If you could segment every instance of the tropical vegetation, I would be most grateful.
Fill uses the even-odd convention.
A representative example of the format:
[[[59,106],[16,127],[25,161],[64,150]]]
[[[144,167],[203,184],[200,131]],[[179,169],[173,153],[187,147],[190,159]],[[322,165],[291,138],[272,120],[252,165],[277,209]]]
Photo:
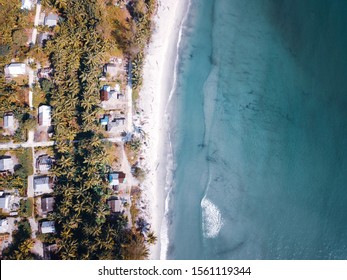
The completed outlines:
[[[56,222],[55,242],[59,245],[56,258],[63,259],[116,259],[141,258],[147,257],[148,250],[137,232],[130,231],[127,226],[127,219],[121,215],[111,215],[106,202],[111,195],[111,191],[108,187],[107,178],[107,168],[111,163],[106,155],[107,143],[101,141],[103,135],[97,120],[97,116],[100,110],[99,103],[100,76],[102,66],[107,59],[109,45],[112,39],[116,41],[117,37],[106,37],[102,27],[106,24],[103,20],[107,2],[94,0],[86,2],[75,0],[71,0],[67,8],[59,2],[49,3],[59,11],[63,19],[57,33],[53,40],[47,43],[46,50],[49,54],[54,71],[51,103],[53,107],[54,136],[57,143],[55,147],[55,156],[57,163],[53,171],[56,177],[55,184],[56,211],[48,217]],[[117,47],[125,53],[129,51],[120,41]],[[133,244],[142,242],[142,246],[136,248],[135,255]]]
[[[87,1],[75,0],[42,0],[42,6],[58,13],[60,18],[58,27],[54,29],[54,36],[41,48],[19,48],[23,53],[47,59],[54,70],[51,80],[43,81],[33,90],[42,97],[34,102],[36,106],[41,103],[49,103],[52,107],[52,122],[54,133],[54,156],[56,161],[53,169],[55,205],[53,213],[48,214],[47,220],[55,221],[55,233],[37,235],[37,237],[47,243],[57,244],[57,250],[51,258],[60,259],[144,259],[148,257],[148,244],[155,242],[155,236],[148,233],[139,222],[135,227],[129,227],[126,216],[111,214],[106,200],[112,195],[112,191],[108,186],[107,173],[112,162],[107,154],[110,144],[103,140],[103,132],[97,120],[100,111],[99,102],[101,69],[111,56],[122,55],[133,61],[132,78],[135,91],[140,89],[144,47],[149,42],[152,25],[151,18],[155,11],[155,0],[130,0],[125,9],[117,6],[110,0],[91,0]],[[33,118],[27,105],[17,107],[18,100],[9,101],[12,94],[19,91],[24,85],[18,85],[15,81],[10,84],[1,78],[0,114],[10,107],[19,119],[23,119],[23,126],[31,127]],[[3,255],[9,259],[31,259],[35,257],[30,252],[33,245],[27,221],[23,221],[18,230],[20,237]],[[0,50],[4,54],[1,61],[8,63],[7,58],[14,54],[21,54],[13,44],[18,35],[10,37],[16,29],[6,32],[7,41],[0,42]],[[23,204],[20,209],[25,215],[30,216],[30,204]],[[136,152],[139,148],[139,143],[132,142],[130,147]]]

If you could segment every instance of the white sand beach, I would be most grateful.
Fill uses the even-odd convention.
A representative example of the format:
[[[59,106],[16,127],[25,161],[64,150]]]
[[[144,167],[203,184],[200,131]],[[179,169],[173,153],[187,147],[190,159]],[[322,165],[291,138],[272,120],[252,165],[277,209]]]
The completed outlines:
[[[140,113],[137,117],[139,117],[143,129],[147,135],[146,143],[142,155],[145,160],[144,167],[149,170],[146,180],[144,183],[143,194],[144,204],[148,206],[146,213],[152,229],[158,237],[157,245],[151,247],[150,259],[160,259],[161,242],[160,232],[164,214],[166,157],[162,156],[165,146],[164,141],[165,137],[165,107],[171,90],[173,85],[175,67],[175,63],[177,56],[177,44],[181,26],[184,16],[188,9],[189,4],[188,0],[160,0],[158,3],[158,10],[154,20],[155,27],[151,42],[147,50],[144,68],[143,79],[143,86],[140,95],[138,106]]]

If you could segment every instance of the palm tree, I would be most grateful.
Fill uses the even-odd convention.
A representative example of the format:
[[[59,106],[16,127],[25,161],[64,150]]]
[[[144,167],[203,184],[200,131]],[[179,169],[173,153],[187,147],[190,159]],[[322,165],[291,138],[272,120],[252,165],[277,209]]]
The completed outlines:
[[[68,239],[72,238],[73,232],[72,234],[71,228],[63,228],[63,229],[60,234],[63,239]]]
[[[151,227],[149,223],[143,218],[140,217],[136,222],[137,228],[138,231],[143,234],[147,234],[147,231],[148,233]]]
[[[65,9],[67,6],[67,0],[55,0],[54,2],[55,6],[59,8],[60,9]]]
[[[140,236],[136,235],[135,234],[129,244],[123,245],[122,246],[122,255],[123,259],[128,260],[142,260],[147,259],[149,255],[149,251],[145,244],[143,242]]]
[[[19,251],[17,255],[17,257],[22,257],[20,258],[16,258],[19,259],[27,259],[27,257],[31,255],[31,252],[30,252],[34,245],[34,241],[31,239],[27,239],[19,245]]]
[[[132,139],[129,143],[129,147],[130,145],[131,150],[136,151],[138,151],[141,147],[141,143],[140,139],[136,138],[134,139]]]
[[[157,235],[156,237],[153,231],[152,231],[148,233],[147,236],[147,243],[152,244],[154,245],[157,241]]]
[[[57,246],[58,244],[58,252],[62,260],[76,259],[77,258],[77,254],[78,244],[77,240],[72,239],[68,238],[70,239],[63,240],[59,240]]]

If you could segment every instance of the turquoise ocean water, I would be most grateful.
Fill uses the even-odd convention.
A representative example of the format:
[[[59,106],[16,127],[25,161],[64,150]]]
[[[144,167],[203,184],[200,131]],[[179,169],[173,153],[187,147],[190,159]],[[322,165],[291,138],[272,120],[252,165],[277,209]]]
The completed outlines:
[[[169,232],[168,259],[347,259],[347,0],[192,0],[189,15],[184,25],[182,41],[179,52],[178,76],[175,95],[171,108],[174,119],[172,123],[172,138],[175,165],[168,217]]]

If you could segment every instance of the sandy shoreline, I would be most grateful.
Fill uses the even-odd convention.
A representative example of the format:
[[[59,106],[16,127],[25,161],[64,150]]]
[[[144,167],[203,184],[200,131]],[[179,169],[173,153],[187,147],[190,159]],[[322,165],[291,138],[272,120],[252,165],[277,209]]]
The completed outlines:
[[[164,150],[166,149],[165,139],[166,135],[165,126],[165,108],[172,88],[177,54],[177,44],[180,30],[183,18],[187,11],[189,2],[188,0],[159,0],[157,14],[154,19],[155,27],[151,42],[147,50],[143,75],[143,84],[138,105],[141,122],[145,124],[141,127],[147,135],[146,143],[142,155],[145,159],[144,168],[149,170],[147,177],[143,185],[143,194],[144,204],[148,205],[146,213],[152,229],[158,238],[157,245],[151,246],[150,255],[150,259],[160,259],[161,241],[160,233],[165,209],[165,190],[166,158]]]

